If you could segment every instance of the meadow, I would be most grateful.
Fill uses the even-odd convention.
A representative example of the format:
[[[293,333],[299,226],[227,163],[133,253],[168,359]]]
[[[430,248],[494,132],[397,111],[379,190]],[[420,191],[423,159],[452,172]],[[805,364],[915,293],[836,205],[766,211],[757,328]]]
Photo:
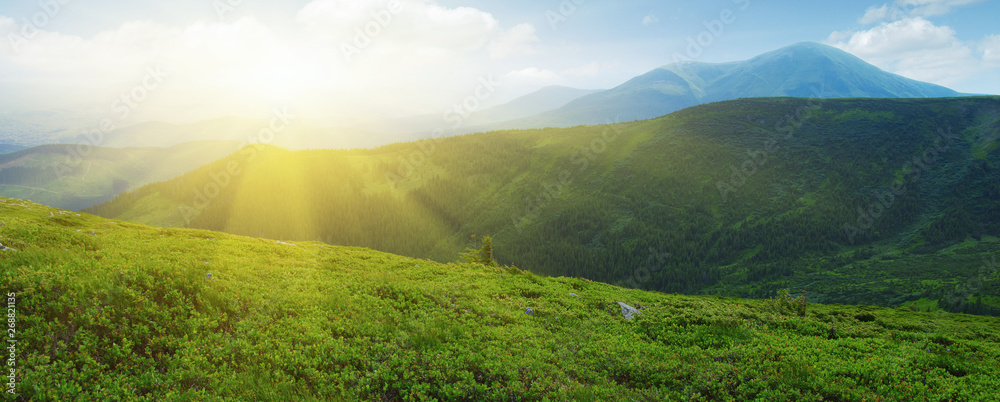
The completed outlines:
[[[813,303],[792,292],[761,300],[669,294],[618,287],[577,278],[540,276],[523,267],[438,262],[353,247],[339,247],[316,242],[287,242],[191,229],[154,227],[56,209],[21,200],[0,198],[0,268],[0,292],[16,294],[16,395],[4,394],[5,400],[783,400],[991,400],[1000,386],[1000,318],[911,309]],[[626,320],[617,301],[642,310],[633,320]]]

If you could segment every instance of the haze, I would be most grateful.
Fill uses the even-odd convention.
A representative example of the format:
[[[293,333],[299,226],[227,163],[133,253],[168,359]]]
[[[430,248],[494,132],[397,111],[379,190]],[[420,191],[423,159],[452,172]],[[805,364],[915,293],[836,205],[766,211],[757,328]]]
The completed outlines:
[[[608,89],[651,69],[683,58],[714,62],[740,60],[799,41],[816,41],[842,48],[885,70],[968,93],[1000,93],[1000,38],[992,18],[1000,13],[996,2],[969,0],[813,3],[724,0],[705,2],[649,1],[621,3],[590,1],[513,2],[400,0],[263,2],[230,0],[129,2],[9,1],[0,6],[0,110],[10,114],[45,110],[73,125],[94,126],[103,117],[121,118],[120,126],[146,121],[191,122],[224,116],[267,117],[274,107],[288,107],[298,117],[328,125],[365,124],[388,118],[441,113],[473,95],[484,78],[497,82],[496,90],[480,97],[482,107],[499,104],[551,84],[586,89]],[[728,23],[712,27],[721,16]],[[163,74],[149,79],[150,71]]]

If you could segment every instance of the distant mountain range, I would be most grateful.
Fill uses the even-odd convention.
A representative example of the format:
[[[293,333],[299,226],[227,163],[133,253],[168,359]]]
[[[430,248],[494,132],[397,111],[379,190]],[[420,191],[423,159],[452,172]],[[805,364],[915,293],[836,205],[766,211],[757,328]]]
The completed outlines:
[[[441,113],[389,120],[360,127],[325,127],[321,124],[308,121],[301,121],[293,117],[286,124],[277,124],[282,129],[261,133],[271,129],[272,119],[259,119],[236,117],[224,117],[191,123],[145,122],[119,128],[105,135],[99,145],[105,147],[169,147],[188,142],[204,140],[219,141],[233,141],[271,145],[288,149],[333,149],[370,148],[397,142],[411,141],[430,137],[435,129],[446,129],[445,135],[455,135],[471,132],[469,128],[479,127],[527,117],[543,111],[554,110],[580,97],[601,91],[555,86],[550,86],[507,103],[463,116],[460,129],[452,129],[454,122],[450,121]],[[90,143],[83,134],[64,139],[63,143]]]
[[[603,90],[592,90],[573,88],[562,86],[549,86],[500,105],[474,112],[462,117],[459,128],[453,128],[455,122],[447,116],[445,112],[391,120],[379,125],[370,128],[379,132],[412,133],[419,135],[403,138],[413,140],[426,137],[436,129],[444,129],[446,135],[453,135],[481,131],[483,127],[502,126],[507,122],[525,118],[544,112],[558,109],[581,97],[602,92]]]
[[[4,154],[14,152],[25,148],[24,146],[7,144],[0,144],[0,154]]]
[[[703,103],[743,98],[766,97],[849,98],[853,97],[898,98],[952,97],[963,95],[945,87],[910,79],[884,71],[849,53],[833,47],[813,42],[802,42],[740,62],[720,63],[688,62],[667,65],[632,79],[616,88],[580,97],[557,109],[526,118],[502,123],[492,128],[536,128],[552,126],[556,127],[649,119]]]
[[[103,147],[169,147],[193,141],[230,141],[271,145],[292,149],[327,148],[354,148],[371,147],[395,141],[380,134],[353,128],[324,127],[312,122],[299,120],[294,115],[284,116],[276,112],[274,116],[267,118],[224,117],[191,123],[145,122],[118,128],[104,135],[99,145]],[[83,134],[75,137],[65,139],[63,143],[90,143]]]
[[[224,157],[239,149],[241,143],[230,141],[198,141],[173,146],[168,148],[114,148],[94,147],[81,158],[74,145],[45,145],[0,155],[0,197],[9,197],[29,200],[60,208],[77,210],[109,200],[117,194],[152,182],[170,179],[191,170]]]
[[[592,90],[555,86],[546,87],[501,105],[474,112],[461,118],[456,128],[456,119],[445,112],[395,119],[349,127],[327,127],[306,121],[292,121],[287,128],[270,137],[261,138],[260,133],[271,125],[269,120],[227,117],[186,124],[147,122],[119,128],[106,136],[100,145],[112,147],[167,147],[194,140],[210,140],[254,142],[291,149],[367,148],[428,138],[441,128],[447,136],[507,129],[559,127],[650,119],[696,105],[718,101],[756,97],[863,98],[907,98],[952,97],[964,95],[944,87],[914,80],[884,71],[840,49],[813,42],[802,42],[740,62],[720,63],[686,62],[667,65],[634,78],[610,90]],[[68,143],[85,142],[82,135],[62,141]]]

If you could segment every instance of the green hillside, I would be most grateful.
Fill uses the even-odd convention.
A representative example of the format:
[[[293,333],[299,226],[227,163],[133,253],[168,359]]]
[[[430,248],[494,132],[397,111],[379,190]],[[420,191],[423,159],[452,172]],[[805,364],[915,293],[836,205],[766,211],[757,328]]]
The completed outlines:
[[[77,210],[108,201],[116,195],[152,182],[169,179],[226,156],[239,149],[239,142],[214,141],[197,141],[166,148],[113,148],[70,145],[45,145],[0,155],[0,196],[27,199],[55,207]]]
[[[821,400],[987,400],[1000,385],[1000,318],[858,306],[805,304],[787,297],[765,300],[683,296],[625,289],[582,279],[541,277],[512,267],[445,264],[359,248],[331,246],[315,242],[288,243],[199,230],[158,228],[55,209],[25,201],[0,198],[0,287],[8,301],[8,322],[16,337],[12,354],[16,396],[4,392],[5,400]],[[642,310],[632,321],[624,320],[619,301]]]
[[[269,147],[252,147],[173,180],[147,186],[89,210],[99,215],[162,226],[184,226],[286,240],[321,240],[331,244],[358,246],[442,262],[453,261],[474,235],[493,235],[497,260],[553,276],[571,276],[668,292],[720,294],[743,297],[769,297],[783,287],[808,292],[811,301],[892,306],[906,305],[992,315],[1000,311],[996,256],[1000,243],[1000,97],[940,99],[863,99],[815,100],[796,98],[745,99],[701,105],[652,120],[600,126],[494,132],[360,150],[291,152]]]

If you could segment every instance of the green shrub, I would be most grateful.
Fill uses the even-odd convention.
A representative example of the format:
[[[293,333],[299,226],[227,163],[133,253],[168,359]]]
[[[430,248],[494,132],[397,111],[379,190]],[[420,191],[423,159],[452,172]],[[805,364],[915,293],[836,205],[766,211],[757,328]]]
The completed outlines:
[[[803,317],[805,317],[807,313],[807,308],[806,295],[804,294],[798,297],[793,297],[787,289],[781,289],[774,298],[770,299],[770,305],[771,309],[780,314],[794,314]]]
[[[489,236],[484,236],[481,241],[481,246],[479,249],[467,248],[465,253],[461,253],[461,257],[468,263],[481,264],[488,266],[496,266],[498,265],[496,261],[493,257],[493,253],[492,238]],[[471,238],[474,239],[476,235],[472,235]]]

